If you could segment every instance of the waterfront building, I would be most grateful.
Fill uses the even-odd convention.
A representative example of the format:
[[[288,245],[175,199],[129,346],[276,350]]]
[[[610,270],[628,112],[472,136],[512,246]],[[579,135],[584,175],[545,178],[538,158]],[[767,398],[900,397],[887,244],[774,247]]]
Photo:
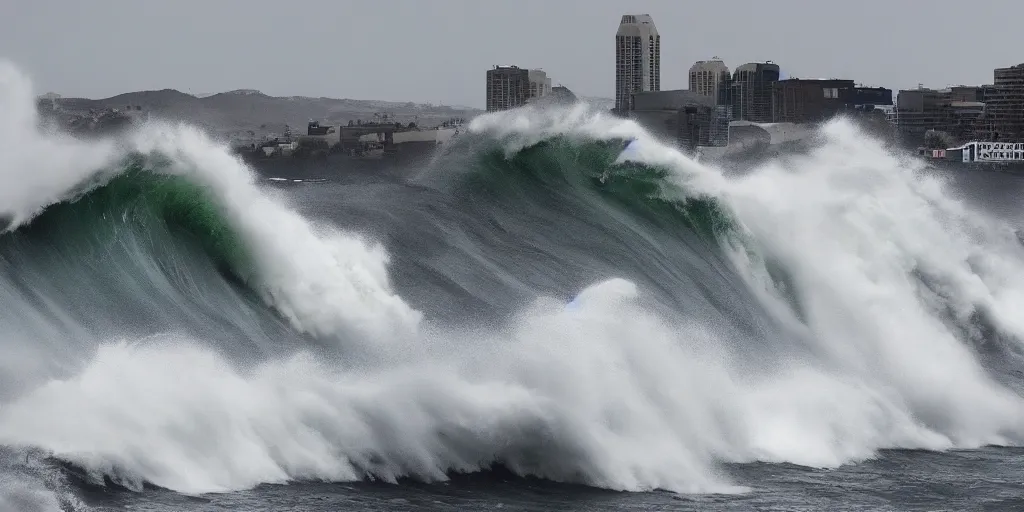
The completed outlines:
[[[985,102],[985,89],[981,86],[970,86],[961,85],[950,87],[951,101],[973,102]]]
[[[729,101],[732,107],[733,119],[764,123],[771,122],[773,106],[772,96],[775,82],[779,81],[780,75],[780,70],[779,66],[770,61],[760,63],[748,63],[740,66],[734,71],[729,90]]]
[[[878,107],[891,106],[894,104],[892,90],[884,87],[874,87],[856,86],[854,90],[853,102],[856,107],[863,110],[871,110]]]
[[[988,109],[986,103],[977,100],[979,94],[984,94],[983,90],[979,93],[972,87],[960,86],[938,90],[920,86],[916,89],[899,91],[895,112],[896,124],[900,133],[916,141],[921,141],[925,135],[932,130],[945,133],[959,141],[968,141],[974,139],[989,140],[992,135],[992,120],[988,118]]]
[[[773,85],[773,109],[772,122],[811,123],[824,121],[836,115],[853,109],[856,101],[855,85],[853,80],[827,79],[789,79],[776,81]]]
[[[1024,142],[1024,63],[1011,67],[995,69],[993,86],[987,93],[985,99],[985,116],[991,130],[990,140],[1004,142]]]
[[[728,84],[730,80],[730,72],[728,68],[721,59],[715,57],[710,60],[704,61],[698,61],[692,65],[689,71],[689,90],[701,95],[715,98],[716,103],[727,103],[721,99],[721,93]]]
[[[529,85],[529,98],[540,98],[550,93],[552,88],[551,85],[551,80],[547,75],[545,71],[538,69],[532,69],[528,71]]]
[[[910,135],[921,136],[929,130],[947,131],[952,124],[952,93],[951,89],[939,90],[924,87],[919,85],[916,89],[902,90],[898,92],[895,112],[897,125],[900,132]]]
[[[729,144],[729,124],[731,117],[731,107],[724,105],[716,105],[714,98],[687,90],[633,92],[629,116],[657,135],[662,137],[684,149],[693,150],[699,146],[712,146],[723,147]]]
[[[577,97],[571,90],[564,86],[559,85],[552,88],[550,95],[556,97],[561,101],[569,103],[573,103],[577,101]]]
[[[530,96],[530,76],[528,70],[514,66],[496,66],[486,72],[486,111],[491,112],[511,109],[524,105]]]
[[[529,98],[527,103],[537,105],[570,105],[578,101],[576,95],[566,87],[559,85],[551,88],[549,93],[545,94],[544,96]]]
[[[987,84],[979,86],[981,90],[981,101],[987,103],[996,96],[996,89],[994,84]]]
[[[619,113],[628,113],[634,92],[660,91],[660,37],[651,16],[647,14],[628,14],[622,16],[615,37],[615,111]]]

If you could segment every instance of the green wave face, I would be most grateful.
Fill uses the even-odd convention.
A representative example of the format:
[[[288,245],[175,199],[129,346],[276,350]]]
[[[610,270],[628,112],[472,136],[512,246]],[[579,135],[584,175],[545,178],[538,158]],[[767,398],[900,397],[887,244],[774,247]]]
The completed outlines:
[[[180,176],[165,175],[150,170],[135,162],[129,162],[120,173],[102,185],[89,185],[72,197],[48,207],[34,219],[0,239],[2,245],[45,244],[72,257],[101,259],[111,254],[112,244],[125,244],[130,237],[147,245],[154,255],[176,254],[176,247],[182,240],[198,245],[219,270],[246,283],[253,275],[252,260],[243,240],[231,225],[225,212],[212,195],[211,191]]]
[[[671,183],[669,170],[634,162],[614,163],[626,141],[580,141],[559,137],[522,149],[510,157],[496,149],[483,153],[478,164],[481,172],[471,174],[462,185],[473,188],[470,194],[482,193],[495,199],[510,200],[515,196],[532,201],[542,198],[569,203],[585,201],[614,205],[630,213],[651,226],[669,230],[678,229],[691,230],[715,246],[722,237],[735,233],[735,223],[730,213],[715,198],[692,195]]]

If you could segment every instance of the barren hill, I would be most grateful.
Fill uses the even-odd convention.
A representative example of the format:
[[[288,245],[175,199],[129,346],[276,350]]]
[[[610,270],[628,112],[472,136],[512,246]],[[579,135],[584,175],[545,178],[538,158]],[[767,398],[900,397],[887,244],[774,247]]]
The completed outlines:
[[[255,90],[239,90],[198,97],[171,89],[131,92],[104,99],[61,98],[56,101],[63,109],[79,111],[113,109],[174,120],[183,120],[225,135],[252,130],[256,134],[280,133],[286,124],[299,131],[304,130],[306,122],[312,119],[328,124],[339,125],[360,119],[371,120],[377,115],[387,114],[389,118],[402,123],[414,121],[423,126],[437,124],[453,117],[469,118],[481,111],[473,109],[397,102],[307,97],[301,96],[279,97],[270,96]]]

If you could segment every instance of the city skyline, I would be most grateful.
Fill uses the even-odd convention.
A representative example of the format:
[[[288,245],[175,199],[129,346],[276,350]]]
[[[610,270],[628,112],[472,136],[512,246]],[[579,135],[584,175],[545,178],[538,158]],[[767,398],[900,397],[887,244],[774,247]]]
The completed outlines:
[[[0,43],[7,51],[3,54],[30,73],[39,93],[52,91],[68,96],[106,97],[129,91],[171,88],[195,94],[249,88],[280,96],[297,95],[485,106],[479,75],[497,62],[547,70],[555,85],[565,85],[581,96],[613,98],[615,77],[611,34],[625,13],[650,13],[661,36],[661,89],[687,88],[690,65],[717,55],[732,69],[744,63],[773,61],[781,65],[783,77],[852,78],[864,84],[898,89],[989,83],[993,69],[1021,63],[1024,55],[1000,41],[1024,9],[1024,5],[982,0],[972,4],[972,19],[987,20],[963,45],[965,26],[945,15],[941,3],[904,5],[871,0],[841,10],[842,19],[829,12],[808,12],[805,3],[794,0],[766,3],[738,1],[726,14],[711,4],[662,1],[613,2],[604,0],[544,2],[529,0],[513,4],[444,0],[427,3],[397,0],[386,10],[372,4],[310,0],[284,11],[262,0],[241,4],[183,1],[172,4],[140,4],[126,0],[100,0],[84,5],[42,0],[18,6],[18,15],[0,20]]]

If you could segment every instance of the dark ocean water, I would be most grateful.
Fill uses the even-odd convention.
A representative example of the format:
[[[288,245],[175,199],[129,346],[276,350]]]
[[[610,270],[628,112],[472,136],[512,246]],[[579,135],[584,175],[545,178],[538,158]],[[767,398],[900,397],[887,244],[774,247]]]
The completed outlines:
[[[76,491],[94,510],[209,511],[227,510],[322,511],[326,510],[409,511],[446,510],[576,511],[623,510],[1016,510],[1024,509],[1023,451],[1019,448],[989,448],[935,452],[916,450],[883,450],[871,459],[834,468],[813,468],[786,463],[729,464],[724,471],[738,484],[751,488],[744,494],[679,495],[668,491],[622,492],[520,477],[503,469],[453,476],[449,482],[427,482],[406,478],[399,482],[305,483],[262,485],[250,490],[192,496],[155,488],[139,492],[79,483]],[[399,184],[365,175],[331,176],[328,171],[319,177],[333,180],[327,183],[293,184],[280,188],[307,218],[316,218],[388,241],[388,247],[401,248],[391,266],[397,290],[418,309],[447,322],[496,321],[523,300],[512,287],[493,282],[475,282],[482,290],[469,293],[438,276],[429,261],[459,262],[455,265],[469,267],[462,252],[435,240],[436,224],[473,228],[486,213],[504,218],[504,207],[489,205],[481,212],[465,205],[447,209],[445,197],[416,183]],[[952,190],[975,208],[1021,222],[1016,199],[1024,187],[1024,176],[959,169],[942,171]],[[583,269],[562,273],[557,280],[517,271],[517,266],[530,264],[515,256],[530,251],[531,244],[509,239],[508,245],[485,256],[525,280],[536,279],[531,287],[553,290],[557,294],[570,294],[578,282],[599,278],[602,272]],[[475,294],[504,299],[484,301],[473,298]]]
[[[1001,448],[944,453],[885,451],[877,459],[832,470],[814,469],[786,464],[744,464],[729,468],[729,472],[754,491],[741,495],[679,495],[667,492],[625,493],[514,477],[507,475],[457,476],[451,482],[427,484],[408,480],[397,485],[378,483],[268,485],[242,492],[191,497],[165,491],[149,491],[145,493],[99,493],[91,497],[101,510],[204,511],[241,510],[320,511],[324,510],[415,511],[494,510],[529,511],[558,510],[576,511],[663,510],[788,510],[799,511],[840,510],[894,511],[899,510],[967,510],[1012,511],[1024,508],[1024,493],[1020,481],[1022,450]]]
[[[30,89],[15,71],[4,70],[0,141],[8,141],[0,203],[12,226],[0,240],[0,510],[295,511],[372,510],[1018,510],[1024,507],[1021,460],[1024,437],[1024,321],[1024,249],[1019,238],[1021,175],[932,168],[892,151],[847,121],[830,124],[809,151],[722,172],[712,164],[699,164],[650,138],[636,126],[583,108],[488,115],[430,162],[386,175],[307,166],[254,174],[198,130],[154,123],[110,141],[81,142],[35,132]],[[271,176],[325,181],[273,183]],[[618,160],[625,141],[632,139],[629,161]]]

